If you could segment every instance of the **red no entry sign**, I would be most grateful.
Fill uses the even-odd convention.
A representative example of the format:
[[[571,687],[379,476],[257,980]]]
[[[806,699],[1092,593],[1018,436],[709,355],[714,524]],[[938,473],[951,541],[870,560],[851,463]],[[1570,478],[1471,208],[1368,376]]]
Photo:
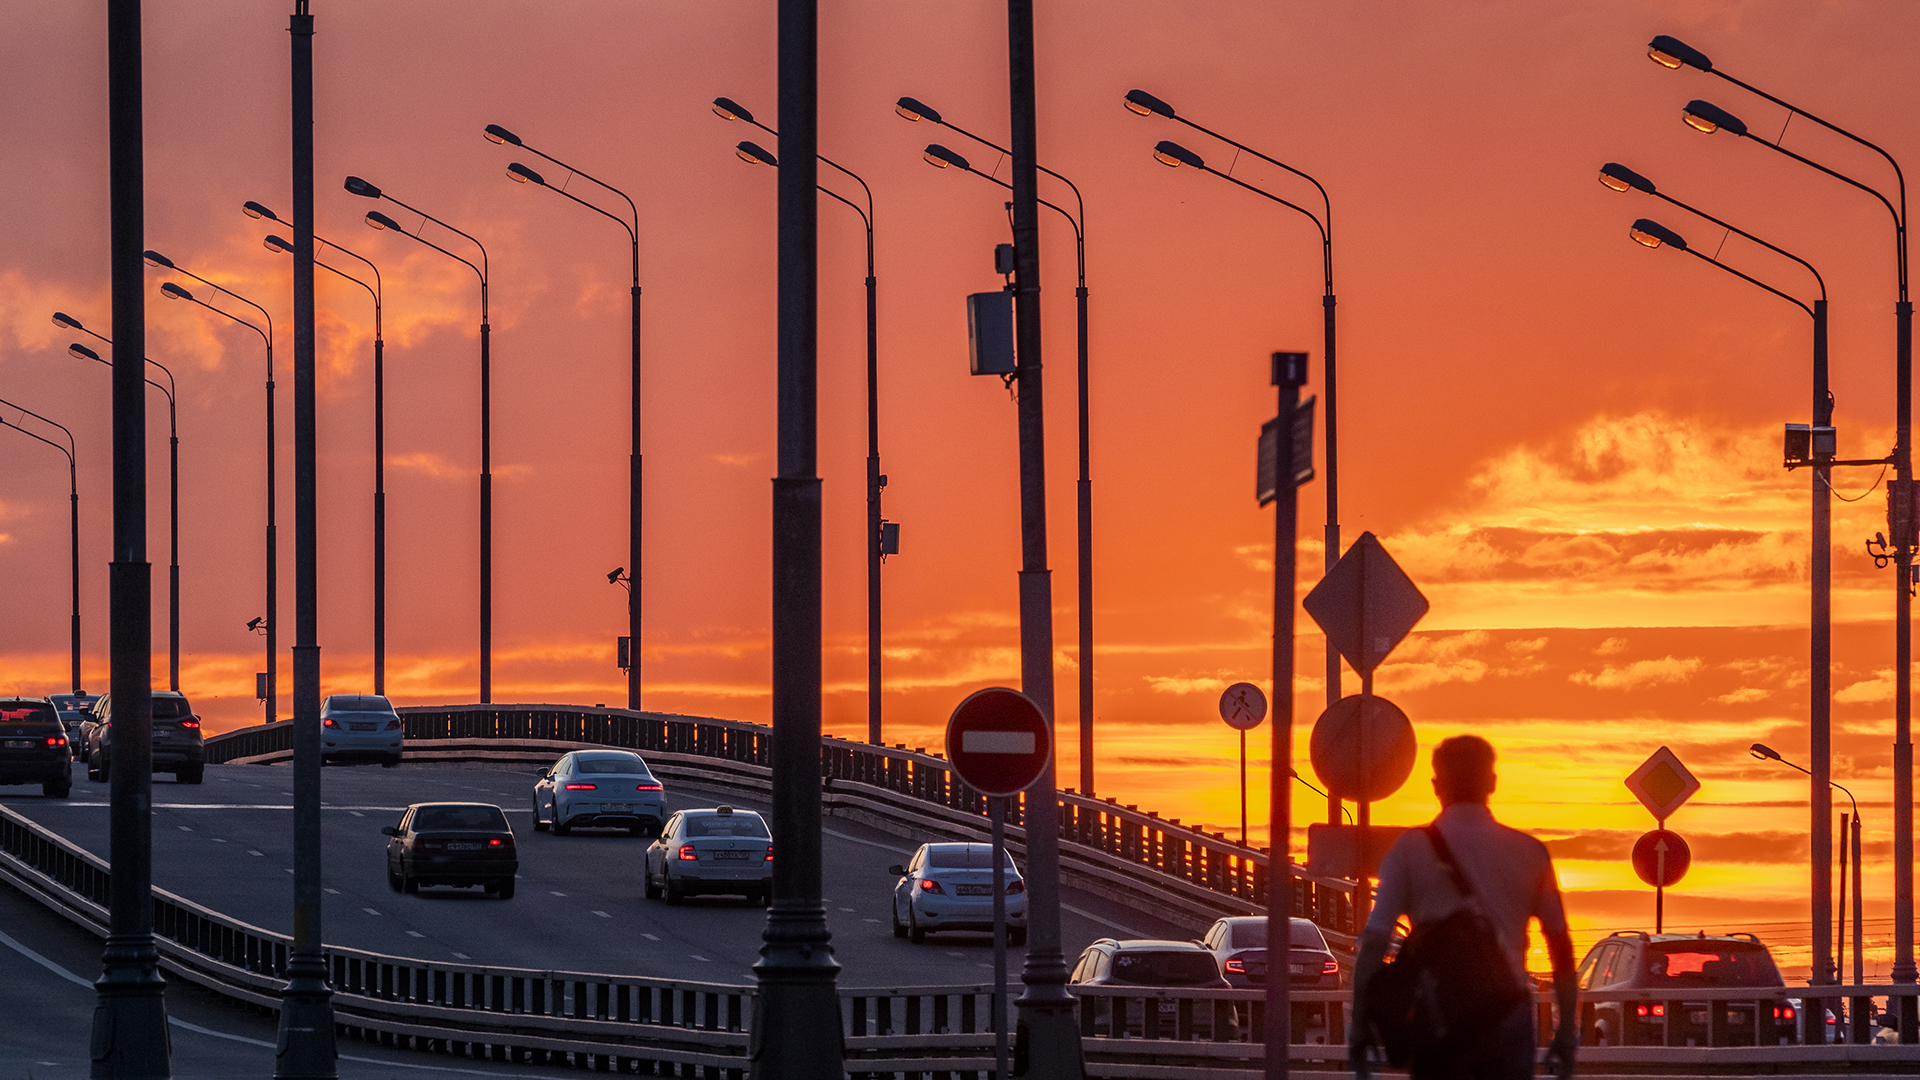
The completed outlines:
[[[1038,706],[1021,692],[1001,687],[983,689],[967,697],[953,712],[946,729],[946,754],[963,781],[981,793],[993,796],[1010,796],[1026,789],[1038,779],[1051,759],[1051,732]]]

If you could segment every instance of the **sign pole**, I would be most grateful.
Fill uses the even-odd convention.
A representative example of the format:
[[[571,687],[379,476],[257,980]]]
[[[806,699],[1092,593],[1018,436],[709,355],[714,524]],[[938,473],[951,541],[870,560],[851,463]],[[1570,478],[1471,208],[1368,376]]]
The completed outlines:
[[[1294,625],[1297,511],[1297,472],[1291,426],[1299,404],[1299,391],[1306,378],[1305,353],[1275,353],[1271,380],[1278,388],[1278,416],[1285,425],[1276,435],[1274,621],[1272,651],[1272,755],[1270,767],[1270,830],[1267,910],[1269,942],[1281,943],[1289,940],[1292,891],[1290,861],[1290,777],[1294,664]],[[1265,1045],[1265,1080],[1288,1080],[1291,1008],[1289,978],[1266,978]]]
[[[1243,847],[1247,845],[1248,833],[1247,786],[1247,754],[1246,731],[1242,729],[1239,733],[1239,769],[1242,826],[1241,831],[1241,843]]]
[[[1656,860],[1656,933],[1664,933],[1664,889],[1667,878],[1666,866],[1667,845],[1663,839],[1655,844]],[[1657,822],[1657,828],[1664,829],[1664,819]]]
[[[1005,879],[1005,841],[1006,797],[989,797],[992,845],[992,862],[994,966],[993,1025],[995,1041],[996,1079],[1003,1080],[1009,1076],[1009,1043],[1007,1027],[1008,972]]]

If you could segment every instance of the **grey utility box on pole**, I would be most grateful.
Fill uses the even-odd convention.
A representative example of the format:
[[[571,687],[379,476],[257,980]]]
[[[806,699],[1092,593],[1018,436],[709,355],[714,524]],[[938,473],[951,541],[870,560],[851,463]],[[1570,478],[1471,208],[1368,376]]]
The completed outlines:
[[[1011,375],[1017,370],[1013,334],[1013,293],[1004,291],[969,294],[967,302],[970,355],[970,374],[975,375]]]

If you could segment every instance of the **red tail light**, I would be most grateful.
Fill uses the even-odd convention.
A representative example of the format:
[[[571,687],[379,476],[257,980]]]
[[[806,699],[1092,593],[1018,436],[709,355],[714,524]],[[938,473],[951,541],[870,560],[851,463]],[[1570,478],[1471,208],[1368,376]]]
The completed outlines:
[[[391,731],[400,730],[402,725],[400,721],[396,718],[388,722],[383,730]]]
[[[1226,971],[1239,974],[1244,974],[1246,969],[1244,961],[1237,959],[1231,959],[1225,962],[1224,967]]]
[[[574,791],[577,790],[597,790],[597,785],[590,783],[569,783],[564,785],[564,790]]]
[[[489,846],[496,847],[502,846],[503,842],[502,839],[489,839]]]
[[[339,726],[335,719],[331,717],[327,717],[322,720],[323,727],[328,728],[336,728]]]
[[[1636,1015],[1640,1017],[1665,1017],[1665,1004],[1657,1003],[1650,1006],[1645,1004],[1636,1006]]]
[[[1019,878],[1008,883],[1006,889],[1007,894],[1011,895],[1024,893],[1025,889],[1024,881]]]
[[[944,889],[938,881],[933,879],[922,879],[920,883],[920,887],[922,891],[945,895]]]
[[[179,721],[179,727],[186,729],[199,729],[201,725],[197,718],[191,718]]]
[[[679,848],[678,859],[684,861],[697,861],[697,855],[695,847],[691,845],[686,845]]]
[[[49,746],[59,746],[66,745],[67,741],[64,737],[56,736],[51,736],[47,738],[46,743]]]
[[[770,844],[767,848],[764,861],[773,861],[773,849]]]
[[[1332,960],[1323,961],[1321,975],[1337,975],[1339,971],[1338,961]]]
[[[659,783],[643,783],[636,786],[636,791],[647,792],[656,792],[663,791],[663,785]]]
[[[1790,1020],[1794,1019],[1794,1009],[1790,1006],[1774,1006],[1773,1013],[1776,1020]]]

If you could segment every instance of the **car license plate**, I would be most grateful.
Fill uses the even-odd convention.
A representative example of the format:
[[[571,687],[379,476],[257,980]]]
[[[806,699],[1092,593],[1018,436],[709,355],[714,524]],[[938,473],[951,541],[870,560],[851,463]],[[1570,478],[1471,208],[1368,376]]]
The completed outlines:
[[[602,813],[618,813],[623,814],[632,812],[630,804],[602,804]]]
[[[991,885],[973,884],[961,884],[957,886],[957,895],[968,896],[991,896],[993,892]]]
[[[458,841],[448,843],[448,850],[459,851],[470,851],[481,850],[486,846],[482,843],[477,841],[464,842]]]
[[[377,723],[370,722],[349,722],[349,731],[375,731],[379,729]]]
[[[752,852],[741,850],[719,850],[712,852],[713,857],[720,860],[731,860],[746,861]]]
[[[1308,973],[1308,965],[1297,963],[1290,963],[1288,966],[1289,973],[1295,975]]]
[[[5,741],[5,747],[9,749],[23,749],[33,747],[33,742],[29,740],[12,739]]]

